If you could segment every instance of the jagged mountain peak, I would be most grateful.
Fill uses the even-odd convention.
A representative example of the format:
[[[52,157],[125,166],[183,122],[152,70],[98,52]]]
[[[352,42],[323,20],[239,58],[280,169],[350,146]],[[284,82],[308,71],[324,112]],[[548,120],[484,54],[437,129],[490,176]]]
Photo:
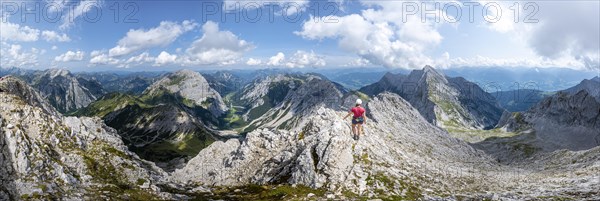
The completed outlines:
[[[186,69],[181,69],[183,70],[179,70],[173,73],[172,74],[172,75],[177,76],[188,76],[199,77],[197,76],[203,77],[200,73],[192,70]]]
[[[585,91],[590,95],[594,97],[599,101],[600,101],[600,78],[596,77],[595,77],[591,79],[586,79],[582,81],[577,85],[563,91],[570,94],[576,94],[580,91]]]
[[[394,73],[387,71],[389,72],[386,72],[383,76],[384,78],[393,77],[397,75],[398,74],[394,74]]]
[[[278,128],[282,129],[295,127],[304,123],[304,116],[314,113],[318,108],[322,107],[334,109],[339,109],[343,101],[342,99],[347,90],[340,85],[325,78],[317,74],[279,74],[260,79],[245,88],[243,96],[241,100],[248,102],[248,107],[250,108],[246,114],[248,120],[251,120],[249,126],[245,127],[249,130],[259,127]]]
[[[51,77],[52,78],[60,76],[65,77],[71,77],[73,76],[70,71],[67,70],[62,68],[54,68],[44,71],[44,72],[46,75]]]
[[[245,101],[254,102],[259,99],[263,96],[267,95],[272,88],[277,86],[279,83],[288,85],[288,88],[293,89],[297,88],[302,82],[309,78],[304,75],[292,74],[282,73],[278,73],[258,78],[254,80],[251,84],[245,86],[242,90],[241,100]]]
[[[429,65],[425,65],[422,69],[423,71],[428,72],[430,71],[437,72],[434,67],[433,67]]]
[[[168,74],[148,87],[143,93],[150,96],[161,95],[165,91],[169,93],[174,94],[193,102],[196,105],[201,106],[208,110],[216,117],[221,116],[227,109],[219,93],[211,87],[205,78],[198,72],[185,69]]]
[[[190,88],[204,88],[209,87],[208,83],[204,77],[198,72],[186,69],[184,69],[168,74],[154,83],[148,87],[147,91],[155,90],[162,87],[165,88],[174,93]]]
[[[45,113],[56,116],[60,116],[60,114],[51,106],[49,104],[38,92],[31,87],[25,82],[19,79],[12,76],[7,76],[0,80],[0,92],[11,94],[18,97],[26,103],[26,104],[41,108]]]
[[[386,91],[397,93],[412,104],[428,121],[436,125],[443,127],[477,128],[477,129],[494,127],[503,113],[493,97],[475,84],[470,82],[465,79],[460,77],[454,78],[447,77],[430,66],[425,66],[422,70],[412,70],[407,76],[388,73],[378,82],[362,88],[360,91],[373,96]]]
[[[299,111],[303,111],[309,107],[313,107],[318,104],[323,103],[327,107],[334,108],[340,104],[340,99],[346,91],[334,82],[316,77],[309,77],[307,83],[304,84],[289,97],[290,101],[294,102],[298,102],[298,104],[304,104]]]
[[[95,81],[81,78],[79,79],[72,75],[67,69],[48,69],[33,79],[32,86],[38,90],[42,96],[46,98],[52,106],[53,106],[59,111],[65,113],[73,111],[84,107],[88,105],[104,94],[105,92],[101,85]]]
[[[444,75],[432,67],[428,65],[426,65],[423,69],[419,70],[414,70],[410,73],[409,77],[414,77],[410,80],[414,80],[414,78],[422,78],[419,80],[423,81],[430,82],[442,82],[447,83],[447,81]]]

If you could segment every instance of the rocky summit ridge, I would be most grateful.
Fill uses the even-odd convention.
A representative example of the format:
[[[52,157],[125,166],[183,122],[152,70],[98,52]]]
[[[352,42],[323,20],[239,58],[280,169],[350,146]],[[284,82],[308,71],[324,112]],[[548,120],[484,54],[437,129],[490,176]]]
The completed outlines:
[[[152,163],[140,159],[126,148],[115,130],[107,126],[98,118],[86,118],[64,117],[51,107],[37,92],[22,81],[12,77],[5,77],[0,84],[0,151],[0,200],[55,199],[75,200],[84,198],[89,199],[103,199],[110,197],[122,199],[152,197],[168,199],[173,197],[168,194],[162,193],[156,185],[159,179],[167,175]]]

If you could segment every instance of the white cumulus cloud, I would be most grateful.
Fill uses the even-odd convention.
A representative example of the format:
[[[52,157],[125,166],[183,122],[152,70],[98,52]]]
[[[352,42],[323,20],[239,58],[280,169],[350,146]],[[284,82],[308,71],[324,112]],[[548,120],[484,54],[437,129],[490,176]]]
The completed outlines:
[[[247,65],[254,66],[262,64],[262,61],[259,59],[249,58],[246,63]]]
[[[28,42],[37,41],[39,38],[40,30],[32,28],[28,26],[22,26],[18,24],[14,24],[7,21],[5,23],[5,19],[0,17],[0,39],[3,41],[17,41]]]
[[[202,26],[203,36],[199,39],[195,41],[185,50],[186,54],[182,62],[185,65],[194,65],[217,64],[230,64],[241,57],[244,53],[253,49],[255,47],[250,43],[245,41],[229,31],[224,31],[220,30],[218,24],[209,20]]]
[[[114,57],[121,56],[133,53],[137,51],[143,50],[155,47],[163,47],[172,43],[180,36],[186,32],[193,30],[198,25],[195,23],[187,20],[180,23],[165,21],[161,22],[159,26],[148,30],[143,29],[129,30],[126,36],[118,41],[117,46],[109,50],[109,56]]]
[[[370,62],[367,60],[363,58],[357,58],[353,60],[352,60],[345,65],[345,66],[352,67],[362,67],[370,65]]]
[[[278,52],[275,56],[271,57],[267,63],[267,65],[274,66],[278,66],[283,65],[283,62],[285,58],[285,54],[281,52]]]
[[[442,24],[432,20],[427,20],[423,22],[419,14],[404,16],[397,11],[402,9],[403,2],[397,1],[362,1],[369,8],[362,10],[361,14],[351,14],[343,16],[335,16],[338,22],[332,23],[322,23],[332,17],[331,16],[313,17],[304,22],[302,30],[294,33],[306,39],[314,40],[333,39],[338,41],[338,44],[341,49],[355,54],[367,60],[372,64],[390,67],[413,68],[419,68],[434,61],[425,53],[429,48],[434,48],[441,42],[443,38],[437,29]],[[441,11],[436,11],[441,15],[445,14]]]
[[[283,52],[279,52],[275,55],[271,57],[267,63],[267,65],[293,68],[314,67],[321,67],[327,65],[323,57],[323,56],[318,55],[313,52],[309,52],[298,50],[291,57],[287,58]]]
[[[71,51],[67,51],[67,52],[56,57],[55,58],[54,60],[56,61],[65,62],[78,61],[82,61],[85,53],[81,51],[74,51],[76,52]]]
[[[287,61],[285,65],[288,67],[293,68],[300,67],[298,68],[309,67],[321,67],[326,65],[326,63],[322,56],[318,55],[311,51],[312,52],[307,52],[299,50]]]
[[[517,38],[525,43],[534,53],[544,58],[531,58],[530,63],[536,66],[551,64],[560,65],[564,67],[596,69],[600,67],[600,2],[596,1],[575,1],[571,2],[551,1],[538,1],[518,2],[519,4],[512,2],[498,2],[479,1],[483,5],[490,3],[499,4],[504,12],[500,21],[493,23],[487,23],[489,28],[500,33],[511,34],[512,38]],[[514,20],[513,12],[510,7],[515,5],[519,5],[518,10],[520,14],[517,23]],[[490,9],[492,15],[496,14],[494,9]],[[530,23],[523,23],[526,19]]]
[[[118,65],[121,61],[118,59],[116,59],[107,55],[106,53],[102,53],[98,51],[94,51],[90,54],[93,55],[90,57],[92,57],[89,62],[92,65]]]
[[[177,59],[177,55],[172,55],[167,52],[163,51],[156,57],[154,66],[162,66],[168,64],[175,63],[176,59]]]
[[[0,46],[0,66],[5,67],[26,67],[35,66],[39,65],[38,58],[39,53],[40,55],[40,50],[36,49],[37,48],[32,48],[28,50],[23,49],[21,45],[15,44],[10,44],[3,42]]]
[[[46,30],[44,31],[42,31],[41,35],[44,39],[45,40],[49,42],[57,41],[60,42],[68,42],[72,40],[65,34],[60,34],[54,31],[50,31]]]
[[[583,1],[579,2],[572,2],[566,3],[562,2],[536,2],[539,6],[540,10],[539,15],[540,20],[543,19],[540,23],[533,25],[529,39],[529,44],[539,55],[551,58],[557,58],[564,54],[569,54],[575,57],[587,57],[592,56],[597,58],[600,54],[600,2],[596,1]],[[565,15],[559,15],[556,13],[568,13]]]

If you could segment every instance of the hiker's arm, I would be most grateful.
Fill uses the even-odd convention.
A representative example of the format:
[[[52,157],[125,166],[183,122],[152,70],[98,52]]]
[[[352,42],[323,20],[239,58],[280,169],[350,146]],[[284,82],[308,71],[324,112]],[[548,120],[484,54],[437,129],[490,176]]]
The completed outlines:
[[[350,112],[343,118],[344,120],[352,114],[352,112]]]

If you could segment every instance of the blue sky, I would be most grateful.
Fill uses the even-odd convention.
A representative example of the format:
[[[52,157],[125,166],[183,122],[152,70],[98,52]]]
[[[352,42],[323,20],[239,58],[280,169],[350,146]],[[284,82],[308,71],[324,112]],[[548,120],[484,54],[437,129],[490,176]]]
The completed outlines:
[[[331,0],[221,1],[71,1],[67,0],[47,1],[1,1],[0,7],[2,13],[0,66],[36,69],[65,68],[76,71],[117,70],[167,70],[183,68],[198,69],[231,68],[311,68],[378,67],[413,69],[428,65],[443,68],[470,66],[528,67],[563,67],[595,71],[600,68],[600,1],[425,1],[385,1],[365,0],[361,1]]]

